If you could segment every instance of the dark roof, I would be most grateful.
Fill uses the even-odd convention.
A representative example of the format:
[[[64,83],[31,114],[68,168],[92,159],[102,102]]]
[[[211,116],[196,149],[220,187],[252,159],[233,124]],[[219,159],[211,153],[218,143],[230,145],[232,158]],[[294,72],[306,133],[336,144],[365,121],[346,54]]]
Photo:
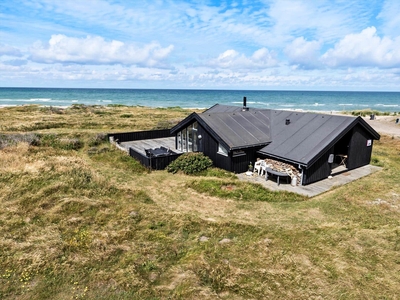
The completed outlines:
[[[373,139],[380,139],[379,134],[366,122],[360,117],[300,112],[250,108],[244,111],[242,107],[217,104],[200,114],[193,113],[173,128],[170,132],[175,133],[196,120],[216,139],[230,150],[241,149],[258,146],[264,146],[258,153],[278,158],[293,163],[309,166],[313,164],[321,155],[355,126],[359,124],[370,134]],[[290,120],[287,126],[286,119]]]
[[[240,108],[229,106],[223,106],[217,105],[201,114],[193,113],[186,118],[170,130],[172,134],[186,127],[195,120],[197,121],[221,143],[230,150],[235,150],[258,146],[262,146],[266,145],[271,141],[270,120],[270,110],[260,110],[244,111]]]
[[[273,157],[308,166],[315,162],[324,151],[330,147],[357,124],[361,124],[371,135],[374,139],[379,139],[380,135],[368,125],[363,119],[349,116],[296,112],[271,110],[272,130],[271,135],[272,139],[271,143],[259,151],[259,153],[265,154]],[[290,120],[290,124],[286,125],[286,119]]]
[[[271,141],[270,120],[270,111],[266,110],[258,110],[246,111],[238,110],[234,112],[222,112],[216,113],[207,111],[199,115],[199,117],[207,127],[213,131],[231,150],[266,145]]]
[[[229,112],[233,112],[242,111],[244,107],[225,105],[219,104],[215,104],[215,105],[211,107],[202,113],[218,113]]]

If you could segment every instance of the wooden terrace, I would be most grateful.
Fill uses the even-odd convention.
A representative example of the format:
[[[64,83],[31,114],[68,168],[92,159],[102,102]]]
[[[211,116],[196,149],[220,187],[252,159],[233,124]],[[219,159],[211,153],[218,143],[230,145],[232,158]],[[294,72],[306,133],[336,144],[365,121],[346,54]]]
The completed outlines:
[[[309,197],[313,197],[328,191],[335,187],[339,186],[344,185],[358,179],[371,174],[382,169],[376,166],[366,165],[357,169],[349,170],[342,166],[334,169],[335,173],[332,174],[332,178],[329,178],[322,180],[304,186],[298,185],[293,187],[291,184],[281,183],[279,186],[275,180],[265,180],[265,176],[260,176],[256,173],[254,173],[250,176],[246,175],[246,173],[241,173],[237,175],[239,179],[255,183],[258,183],[262,185],[266,188],[273,191],[286,191],[295,193],[303,195]]]
[[[183,152],[176,149],[175,146],[175,137],[167,137],[165,138],[147,139],[141,140],[122,142],[119,145],[124,148],[125,148],[127,152],[129,148],[131,148],[135,151],[144,155],[145,156],[146,155],[145,150],[146,149],[153,149],[161,147],[161,146],[170,149],[174,152],[179,154]]]

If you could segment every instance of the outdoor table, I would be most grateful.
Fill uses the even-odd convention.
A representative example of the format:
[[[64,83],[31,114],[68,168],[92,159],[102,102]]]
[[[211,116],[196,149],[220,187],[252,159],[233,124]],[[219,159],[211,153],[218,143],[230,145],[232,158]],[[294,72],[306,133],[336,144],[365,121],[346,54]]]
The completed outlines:
[[[281,184],[280,183],[280,177],[286,177],[287,183],[289,183],[288,180],[290,176],[290,175],[286,174],[288,173],[279,172],[267,167],[266,169],[265,178],[267,181],[268,179],[268,174],[273,175],[277,177],[277,185]]]

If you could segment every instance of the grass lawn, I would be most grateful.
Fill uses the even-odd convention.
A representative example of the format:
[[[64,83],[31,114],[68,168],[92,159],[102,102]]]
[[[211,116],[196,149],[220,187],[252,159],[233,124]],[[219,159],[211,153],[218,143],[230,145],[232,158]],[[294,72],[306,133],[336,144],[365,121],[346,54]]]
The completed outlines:
[[[105,133],[170,127],[192,112],[178,108],[160,109],[117,106],[77,106],[66,109],[25,106],[0,109],[0,299],[399,299],[400,288],[400,140],[384,136],[374,144],[372,163],[383,167],[381,171],[313,198],[306,198],[295,194],[271,192],[255,184],[240,182],[233,174],[213,168],[200,176],[190,176],[159,171],[150,172],[134,160],[106,142]]]

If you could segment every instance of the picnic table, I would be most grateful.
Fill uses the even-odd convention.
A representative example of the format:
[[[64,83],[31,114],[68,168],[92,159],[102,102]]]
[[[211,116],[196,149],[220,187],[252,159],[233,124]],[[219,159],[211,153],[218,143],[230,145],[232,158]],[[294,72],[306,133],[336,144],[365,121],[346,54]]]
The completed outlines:
[[[268,167],[266,169],[265,175],[265,179],[268,180],[268,175],[276,176],[277,178],[277,185],[281,184],[280,183],[280,177],[285,178],[286,178],[287,183],[289,183],[289,178],[291,178],[289,174],[282,172],[277,171],[272,169]]]

